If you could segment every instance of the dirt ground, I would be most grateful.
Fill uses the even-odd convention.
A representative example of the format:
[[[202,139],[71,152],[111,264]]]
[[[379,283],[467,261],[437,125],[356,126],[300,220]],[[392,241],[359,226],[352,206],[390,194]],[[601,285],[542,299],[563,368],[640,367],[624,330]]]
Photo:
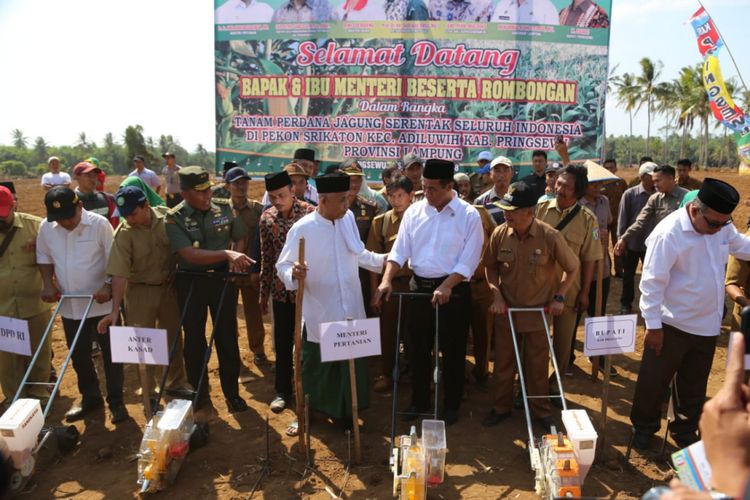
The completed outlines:
[[[389,498],[391,494],[391,475],[387,465],[389,450],[391,396],[372,393],[370,408],[362,412],[363,464],[347,469],[347,440],[342,429],[320,417],[312,417],[312,443],[317,471],[302,478],[304,462],[297,452],[296,439],[285,436],[284,432],[294,415],[289,409],[276,416],[267,407],[274,395],[272,367],[252,365],[241,311],[239,307],[240,347],[244,362],[260,378],[241,387],[241,393],[252,409],[234,416],[228,412],[218,382],[218,368],[215,354],[210,363],[211,394],[215,410],[210,422],[210,437],[208,445],[189,454],[174,485],[158,495],[163,498],[327,498],[338,495],[354,498]],[[534,484],[525,446],[526,432],[522,411],[516,411],[511,418],[488,430],[479,423],[490,407],[492,389],[479,388],[468,376],[459,423],[448,428],[447,474],[444,484],[428,490],[428,498],[532,498]],[[145,423],[140,399],[136,396],[137,380],[134,366],[126,366],[126,404],[132,419],[113,427],[104,412],[76,424],[82,436],[80,445],[70,454],[59,458],[46,454],[41,457],[36,474],[21,498],[131,498],[137,496],[137,472],[135,459]],[[629,414],[640,357],[642,326],[636,353],[613,359],[619,375],[611,382],[609,420],[606,429],[607,440],[585,482],[583,493],[588,496],[619,498],[639,497],[652,486],[671,478],[669,462],[658,454],[658,444],[646,455],[634,452],[629,463],[623,459],[630,435]],[[562,379],[570,407],[587,409],[592,422],[599,423],[602,380],[591,381],[589,360],[577,351],[575,375]],[[78,396],[74,370],[68,369],[48,422],[54,424],[61,423],[65,412]],[[43,214],[42,191],[37,181],[23,180],[16,182],[20,211]],[[721,335],[707,392],[713,396],[723,379],[726,351],[726,334]],[[253,495],[253,489],[261,473],[260,459],[265,455],[265,418],[269,418],[271,471]],[[54,364],[58,368],[67,352],[59,321],[53,338]],[[745,197],[750,195],[750,179],[726,172],[713,175],[732,182]],[[616,315],[622,281],[613,277],[608,312]],[[743,206],[736,211],[734,221],[742,231],[750,209]],[[408,403],[409,380],[401,383],[399,403],[403,409]],[[266,318],[266,350],[273,360],[269,318]],[[262,183],[253,183],[252,194],[260,197]],[[398,433],[408,433],[407,423],[398,422]],[[108,180],[107,189],[114,192],[117,179]],[[635,169],[619,173],[628,179],[635,175]],[[473,363],[473,357],[468,355],[467,374]],[[667,452],[676,450],[670,440]]]

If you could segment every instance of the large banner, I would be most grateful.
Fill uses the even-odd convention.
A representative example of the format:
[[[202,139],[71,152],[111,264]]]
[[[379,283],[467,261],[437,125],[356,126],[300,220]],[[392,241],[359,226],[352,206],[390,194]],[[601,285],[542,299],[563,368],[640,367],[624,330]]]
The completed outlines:
[[[602,159],[611,0],[279,0],[216,0],[215,27],[217,164],[234,159],[253,175],[262,175],[286,165],[297,147],[312,147],[324,166],[357,157],[371,180],[379,179],[380,169],[412,152],[423,158],[439,158],[453,161],[465,171],[473,167],[481,150],[510,157],[517,164],[530,164],[533,149],[550,151],[550,159],[556,158],[555,143],[560,135],[567,143],[572,160]]]

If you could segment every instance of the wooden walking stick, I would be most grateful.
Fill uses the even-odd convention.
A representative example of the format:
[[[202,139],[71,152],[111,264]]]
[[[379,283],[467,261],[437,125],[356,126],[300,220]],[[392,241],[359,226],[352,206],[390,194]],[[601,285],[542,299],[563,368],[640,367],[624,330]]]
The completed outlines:
[[[298,280],[298,287],[296,296],[295,313],[294,348],[294,363],[295,395],[296,411],[298,423],[298,433],[300,452],[304,455],[306,451],[305,433],[306,429],[306,424],[304,410],[304,400],[302,380],[302,311],[304,292],[304,287],[305,279]],[[305,261],[305,240],[303,236],[299,241],[298,257],[297,262],[304,266]]]
[[[354,438],[355,460],[356,463],[361,463],[361,451],[360,434],[358,422],[358,409],[357,386],[355,366],[355,362],[353,358],[348,360],[350,381],[352,402],[352,414]]]

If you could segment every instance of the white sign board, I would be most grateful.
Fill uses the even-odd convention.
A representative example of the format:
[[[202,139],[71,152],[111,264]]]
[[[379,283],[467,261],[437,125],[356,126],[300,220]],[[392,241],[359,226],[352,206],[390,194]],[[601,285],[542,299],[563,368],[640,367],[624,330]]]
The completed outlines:
[[[631,315],[594,317],[585,319],[584,356],[590,356],[630,353],[635,351],[637,315]]]
[[[380,321],[378,317],[358,320],[353,320],[325,323],[320,324],[320,336],[321,362],[346,360],[381,355],[380,336]]]
[[[111,326],[110,331],[110,338],[112,362],[157,365],[169,365],[169,351],[166,330],[158,329],[131,327],[119,327]]]
[[[0,316],[0,351],[8,352],[25,356],[32,356],[31,350],[30,339],[27,321],[3,316]]]

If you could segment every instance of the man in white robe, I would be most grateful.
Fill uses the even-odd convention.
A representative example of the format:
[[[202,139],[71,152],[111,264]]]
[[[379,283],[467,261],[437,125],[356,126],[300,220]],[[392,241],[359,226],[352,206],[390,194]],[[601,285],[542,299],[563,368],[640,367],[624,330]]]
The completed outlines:
[[[318,208],[295,223],[290,230],[276,266],[279,277],[288,290],[296,290],[300,279],[305,278],[305,289],[302,313],[304,326],[302,379],[304,393],[310,396],[310,407],[348,424],[352,406],[348,366],[346,361],[322,363],[320,355],[320,323],[366,318],[358,271],[359,266],[374,272],[382,272],[386,254],[377,254],[366,250],[360,238],[353,214],[348,210],[347,193],[349,186],[349,176],[341,173],[322,175],[316,179],[320,201]],[[369,405],[367,366],[366,359],[356,359],[358,406],[362,409]],[[298,262],[299,238],[305,238],[305,263]]]

